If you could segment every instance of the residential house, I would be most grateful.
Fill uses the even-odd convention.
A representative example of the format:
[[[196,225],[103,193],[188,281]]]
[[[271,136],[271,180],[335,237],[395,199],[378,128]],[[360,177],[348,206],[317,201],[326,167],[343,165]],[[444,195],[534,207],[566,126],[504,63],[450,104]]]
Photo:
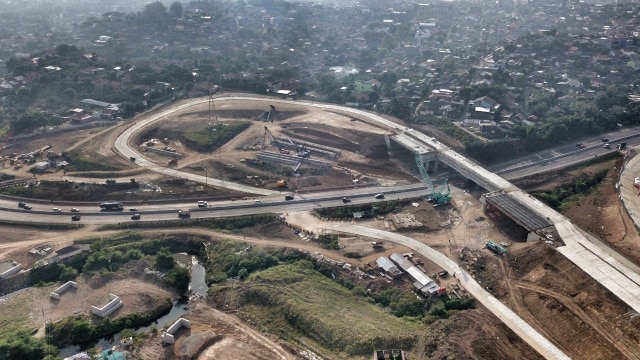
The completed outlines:
[[[500,108],[501,104],[497,103],[495,100],[488,96],[483,96],[470,101],[471,113],[471,117],[481,119],[485,119],[490,120],[494,119],[496,113]]]

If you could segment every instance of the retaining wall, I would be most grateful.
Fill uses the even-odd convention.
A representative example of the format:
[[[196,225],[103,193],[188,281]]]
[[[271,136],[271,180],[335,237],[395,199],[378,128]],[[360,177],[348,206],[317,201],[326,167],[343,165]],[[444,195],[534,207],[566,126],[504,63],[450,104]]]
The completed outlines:
[[[60,300],[61,295],[66,291],[72,287],[77,289],[78,286],[76,282],[72,281],[68,281],[68,282],[57,288],[52,292],[51,291],[50,297],[57,300]]]
[[[100,308],[95,306],[91,306],[91,312],[95,315],[103,318],[108,316],[119,308],[123,305],[123,303],[118,296],[110,293],[108,295],[110,300],[107,304]]]
[[[22,265],[20,264],[18,264],[9,269],[4,272],[0,273],[0,279],[4,279],[9,277],[20,272],[22,269]]]
[[[186,319],[182,318],[180,318],[170,326],[167,330],[163,335],[162,340],[163,343],[168,344],[174,344],[175,342],[174,334],[182,327],[191,328],[190,321]]]

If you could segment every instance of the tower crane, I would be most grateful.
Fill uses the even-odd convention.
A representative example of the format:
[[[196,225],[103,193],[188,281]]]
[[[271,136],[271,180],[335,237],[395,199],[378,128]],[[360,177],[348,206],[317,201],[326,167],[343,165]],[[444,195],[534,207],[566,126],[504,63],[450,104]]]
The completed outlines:
[[[415,161],[421,175],[423,179],[427,185],[429,190],[431,194],[430,202],[434,203],[434,206],[437,206],[449,204],[451,201],[450,188],[447,181],[449,180],[445,179],[442,185],[437,190],[433,185],[422,160],[417,152],[414,152]]]

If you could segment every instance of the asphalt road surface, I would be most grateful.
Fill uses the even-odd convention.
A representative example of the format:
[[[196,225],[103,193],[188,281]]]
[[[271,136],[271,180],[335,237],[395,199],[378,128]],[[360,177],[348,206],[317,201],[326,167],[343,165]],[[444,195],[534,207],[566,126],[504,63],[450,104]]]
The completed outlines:
[[[618,131],[612,132],[599,136],[578,140],[584,145],[584,149],[575,145],[579,142],[561,145],[507,161],[487,166],[487,169],[503,177],[508,180],[514,180],[544,172],[564,168],[584,162],[592,160],[597,157],[609,154],[617,151],[617,144],[621,142],[626,142],[628,147],[632,147],[640,145],[640,126],[636,127],[623,128]],[[609,140],[610,148],[604,148],[603,137]]]

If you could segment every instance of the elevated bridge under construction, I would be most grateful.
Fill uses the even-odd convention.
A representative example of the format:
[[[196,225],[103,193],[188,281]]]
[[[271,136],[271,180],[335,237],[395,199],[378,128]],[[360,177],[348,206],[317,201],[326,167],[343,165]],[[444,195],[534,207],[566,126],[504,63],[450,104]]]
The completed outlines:
[[[604,246],[599,246],[593,243],[599,241],[590,234],[576,227],[569,219],[515,186],[505,179],[491,172],[476,162],[461,155],[431,137],[411,129],[402,129],[394,124],[395,134],[387,137],[387,144],[392,154],[404,149],[412,153],[419,153],[429,169],[438,169],[438,163],[443,164],[482,187],[488,191],[481,200],[485,205],[497,209],[529,232],[537,232],[543,229],[552,227],[564,244],[556,249],[620,299],[636,312],[640,313],[640,274],[632,269],[633,266],[622,259],[612,250]],[[380,122],[387,123],[382,118]]]

